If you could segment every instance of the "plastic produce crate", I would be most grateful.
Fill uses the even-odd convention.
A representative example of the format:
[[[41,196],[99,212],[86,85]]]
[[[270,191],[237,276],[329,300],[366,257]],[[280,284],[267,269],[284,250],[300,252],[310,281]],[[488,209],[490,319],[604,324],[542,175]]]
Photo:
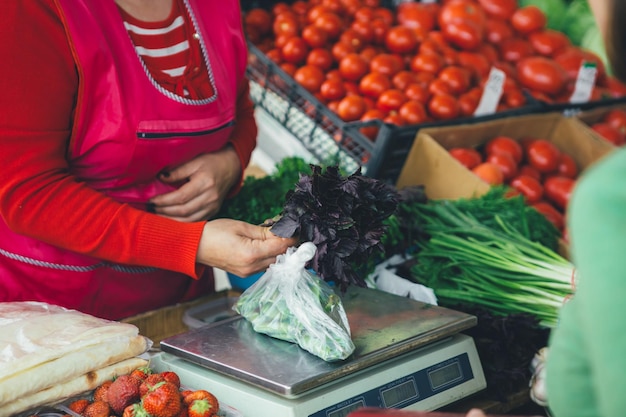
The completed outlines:
[[[544,106],[528,94],[525,106],[488,115],[430,122],[416,125],[397,126],[376,120],[364,122],[346,122],[291,77],[253,44],[248,42],[249,54],[247,73],[250,80],[251,97],[254,103],[262,108],[282,125],[321,163],[338,165],[350,175],[360,167],[363,174],[390,183],[395,183],[399,175],[419,129],[427,127],[474,123],[545,111]],[[242,1],[242,10],[245,12],[255,7],[269,9],[277,2],[268,0],[262,1]],[[377,136],[373,140],[361,133],[361,128],[375,126],[379,128]],[[392,9],[394,2],[384,1],[380,4]]]
[[[254,45],[249,44],[250,53],[247,71],[250,80],[251,98],[256,105],[260,106],[287,129],[321,163],[337,164],[350,174],[360,167],[364,175],[391,183],[396,181],[419,129],[427,127],[475,123],[544,111],[540,103],[528,97],[528,105],[518,108],[478,117],[464,117],[450,120],[425,123],[417,125],[397,126],[375,120],[364,122],[345,122],[273,62]],[[380,130],[373,141],[362,133],[361,129],[370,126],[377,126]]]

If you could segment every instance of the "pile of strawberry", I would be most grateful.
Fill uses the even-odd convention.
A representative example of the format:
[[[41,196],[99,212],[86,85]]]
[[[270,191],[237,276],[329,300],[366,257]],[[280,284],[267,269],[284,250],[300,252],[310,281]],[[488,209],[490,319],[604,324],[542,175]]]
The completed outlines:
[[[85,417],[207,417],[217,416],[219,405],[217,398],[211,393],[205,390],[199,390],[181,389],[180,378],[175,372],[165,371],[158,373],[154,372],[148,367],[136,369],[129,374],[120,376],[113,380],[106,381],[94,390],[93,400],[79,399],[71,402],[68,406],[72,411]]]

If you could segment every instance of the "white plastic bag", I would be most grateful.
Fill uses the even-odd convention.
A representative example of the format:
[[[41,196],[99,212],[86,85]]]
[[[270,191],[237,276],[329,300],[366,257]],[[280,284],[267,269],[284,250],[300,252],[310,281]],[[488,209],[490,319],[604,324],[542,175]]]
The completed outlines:
[[[344,360],[351,355],[355,348],[351,338],[348,320],[341,300],[328,284],[305,268],[306,263],[313,258],[316,248],[312,242],[305,242],[298,248],[289,248],[286,254],[279,256],[276,263],[271,265],[262,277],[239,297],[233,308],[251,323],[255,331],[283,340],[296,343],[302,348],[326,361]]]

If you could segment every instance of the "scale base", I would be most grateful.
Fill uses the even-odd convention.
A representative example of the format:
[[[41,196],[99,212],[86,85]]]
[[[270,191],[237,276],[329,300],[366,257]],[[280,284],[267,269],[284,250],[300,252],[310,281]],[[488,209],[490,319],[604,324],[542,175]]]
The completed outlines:
[[[486,383],[478,355],[472,338],[461,333],[450,337],[314,389],[295,398],[288,398],[193,363],[168,353],[161,353],[152,358],[151,365],[157,372],[168,370],[177,372],[183,384],[196,389],[206,389],[215,394],[219,400],[231,405],[242,413],[244,417],[346,417],[351,411],[364,406],[422,411],[432,411],[473,394],[485,388]]]

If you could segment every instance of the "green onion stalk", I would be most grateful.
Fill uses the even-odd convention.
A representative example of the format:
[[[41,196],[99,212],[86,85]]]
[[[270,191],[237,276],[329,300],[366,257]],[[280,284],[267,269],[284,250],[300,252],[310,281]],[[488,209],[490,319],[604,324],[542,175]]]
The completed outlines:
[[[480,306],[498,314],[528,313],[536,317],[541,326],[552,328],[556,325],[560,308],[566,299],[572,295],[575,268],[567,259],[540,243],[531,240],[496,216],[497,227],[487,227],[473,216],[460,210],[449,200],[440,200],[418,205],[417,215],[424,234],[419,244],[419,250],[413,254],[415,264],[411,269],[411,279],[428,286],[434,290],[441,305],[469,305]]]

